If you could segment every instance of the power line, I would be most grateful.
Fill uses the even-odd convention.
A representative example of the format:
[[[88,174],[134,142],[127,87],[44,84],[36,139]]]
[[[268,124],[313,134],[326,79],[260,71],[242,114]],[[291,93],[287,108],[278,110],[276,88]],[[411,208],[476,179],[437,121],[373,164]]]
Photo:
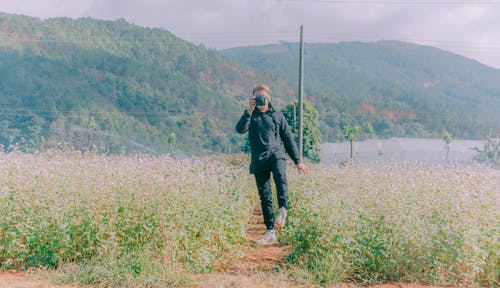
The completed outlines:
[[[283,3],[308,3],[306,4],[314,3],[323,4],[340,4],[344,5],[355,4],[363,4],[386,5],[412,5],[410,6],[419,5],[434,6],[441,5],[462,5],[473,6],[500,5],[500,1],[460,1],[456,0],[446,1],[415,1],[381,0],[376,0],[372,1],[368,0],[275,0],[272,2]]]
[[[23,117],[33,117],[52,118],[71,119],[76,118],[73,116],[82,116],[91,117],[97,114],[100,119],[116,120],[117,119],[126,119],[149,120],[179,120],[181,116],[184,119],[197,119],[200,117],[207,117],[206,113],[201,115],[193,113],[188,114],[184,113],[181,113],[173,115],[166,114],[162,116],[150,116],[146,114],[136,115],[130,114],[123,112],[118,115],[117,113],[99,112],[72,112],[72,115],[62,114],[52,115],[48,114],[30,113],[22,113],[6,112],[0,111],[0,115],[14,116]],[[240,114],[242,113],[233,113],[223,113],[226,114]]]
[[[198,114],[182,113],[180,112],[175,114],[170,112],[160,113],[153,113],[143,112],[137,113],[131,112],[131,113],[116,111],[77,111],[67,110],[63,111],[39,109],[31,109],[26,107],[22,108],[22,112],[3,111],[1,111],[10,108],[0,107],[0,115],[27,117],[35,117],[56,118],[71,119],[75,117],[73,115],[79,116],[83,115],[87,117],[97,115],[102,119],[128,119],[132,118],[140,120],[179,120],[179,116],[185,119],[197,119],[201,116]],[[490,121],[469,120],[465,121],[459,117],[449,117],[445,115],[438,115],[429,112],[428,114],[436,115],[433,117],[424,117],[420,116],[410,117],[400,117],[396,116],[394,119],[398,121],[418,120],[437,121],[446,121],[458,123],[471,123],[471,122],[484,124],[490,122]],[[340,112],[330,112],[320,116],[320,119],[331,119],[339,116],[349,120],[352,117],[357,117],[362,115]],[[227,115],[242,115],[241,111],[236,111],[234,112],[223,112]],[[40,114],[41,111],[49,111],[55,115]],[[212,113],[204,113],[203,116],[218,114],[214,112]],[[424,116],[427,113],[417,113]],[[492,124],[497,121],[491,120]],[[284,114],[291,113],[285,111]]]
[[[10,106],[0,105],[0,114],[4,115],[19,116],[39,116],[57,118],[57,117],[68,118],[72,118],[72,115],[83,116],[81,115],[90,116],[99,115],[99,117],[108,119],[115,118],[130,118],[128,117],[140,118],[141,115],[143,119],[149,119],[153,120],[160,119],[176,119],[181,116],[183,117],[188,116],[192,118],[198,117],[197,114],[190,115],[184,111],[173,111],[175,110],[158,112],[128,112],[116,110],[114,111],[88,111],[66,110],[48,109],[36,107],[18,106]],[[223,112],[227,115],[240,115],[243,113],[239,112]],[[214,115],[218,112],[212,111],[200,113],[203,115]],[[49,115],[51,114],[58,114],[56,115]]]
[[[73,37],[65,40],[22,34],[11,32],[0,31],[0,38],[3,37],[15,42],[42,43],[78,44],[101,40],[106,41],[130,43],[130,42],[145,43],[154,43],[161,44],[166,47],[183,47],[194,44],[189,42],[175,43],[168,42],[165,38],[154,36],[150,37],[100,36],[93,35]],[[295,32],[289,31],[234,31],[230,32],[182,33],[184,37],[197,38],[196,42],[209,41],[217,41],[219,46],[224,45],[236,44],[243,45],[242,42],[252,45],[256,43],[269,42],[282,42],[286,39],[296,38]],[[456,49],[469,52],[493,53],[500,52],[500,43],[496,42],[475,44],[468,41],[446,40],[439,40],[399,37],[390,40],[422,44],[450,49]],[[345,38],[373,41],[375,42],[384,40],[377,36],[346,33],[333,33],[310,30],[308,43],[334,43],[347,40],[339,40]],[[348,40],[351,41],[359,41],[357,40]],[[279,38],[283,40],[276,40]]]
[[[121,36],[98,36],[92,35],[75,37],[65,40],[40,37],[36,38],[31,35],[17,33],[0,31],[0,36],[3,35],[13,41],[28,42],[45,42],[68,43],[75,43],[88,42],[92,40],[109,40],[115,42],[119,41],[128,42],[166,42],[165,45],[178,46],[185,46],[191,44],[190,42],[182,43],[169,43],[164,38],[154,37],[129,38]],[[272,39],[277,39],[273,37],[285,37],[292,36],[296,39],[296,35],[290,31],[278,31],[274,32],[256,31],[235,31],[231,32],[217,32],[195,33],[179,33],[186,36],[213,40],[224,39],[239,41],[244,38],[255,43],[255,40]],[[500,42],[494,42],[478,44],[469,44],[469,41],[445,40],[437,40],[400,37],[392,39],[396,41],[415,42],[423,42],[442,45],[452,45],[483,48],[500,47]],[[333,37],[340,38],[367,39],[374,41],[379,41],[384,40],[379,36],[364,35],[358,34],[317,31],[312,30],[308,33],[312,38],[320,40],[328,40]],[[248,35],[262,36],[257,38],[248,39]]]
[[[58,113],[70,113],[91,114],[104,114],[123,113],[119,111],[81,111],[67,110],[47,109],[34,107],[18,106],[0,106],[0,110],[5,110],[16,111],[23,112],[21,111],[30,112],[35,112]],[[162,112],[127,112],[128,115],[159,115],[172,114],[172,112],[166,111]]]
[[[412,121],[418,120],[419,121],[434,121],[445,122],[466,124],[467,123],[472,123],[477,124],[498,126],[498,122],[493,119],[489,120],[467,119],[462,118],[464,117],[453,117],[453,118],[441,115],[437,115],[434,117],[423,117],[419,116],[411,117],[394,117],[392,120],[397,123]],[[320,116],[319,119],[327,120],[330,119],[338,119],[339,116],[344,118],[341,119],[347,122],[351,122],[353,118],[359,117],[360,115],[351,114],[336,112],[338,113],[331,113],[327,115]]]
[[[430,43],[438,45],[452,45],[472,47],[493,47],[497,48],[500,47],[500,42],[490,42],[478,44],[473,44],[469,41],[451,40],[440,40],[421,38],[415,38],[399,37],[393,41],[414,42],[412,43],[421,42]],[[368,39],[375,42],[378,41],[385,41],[379,35],[375,36],[349,33],[341,32],[334,32],[314,31],[314,30],[309,33],[313,36],[317,36],[318,39],[331,39],[332,37],[341,38]]]

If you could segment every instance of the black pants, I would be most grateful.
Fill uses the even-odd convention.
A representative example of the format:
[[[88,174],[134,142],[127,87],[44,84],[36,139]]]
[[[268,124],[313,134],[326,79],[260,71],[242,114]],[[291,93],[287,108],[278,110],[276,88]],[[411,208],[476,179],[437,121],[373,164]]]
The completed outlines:
[[[286,164],[285,159],[275,159],[270,164],[268,168],[261,172],[255,173],[255,178],[260,198],[262,211],[265,225],[268,230],[274,229],[274,216],[270,175],[272,172],[277,191],[277,195],[279,208],[285,207],[288,210],[288,192],[286,172]]]

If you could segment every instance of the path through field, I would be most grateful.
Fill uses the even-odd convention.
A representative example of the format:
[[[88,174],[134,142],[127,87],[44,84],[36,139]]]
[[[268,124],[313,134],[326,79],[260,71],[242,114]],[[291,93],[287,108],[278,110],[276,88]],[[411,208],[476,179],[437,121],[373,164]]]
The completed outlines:
[[[240,261],[230,267],[222,267],[223,272],[217,274],[205,275],[201,277],[202,284],[198,287],[255,287],[259,288],[264,287],[302,287],[291,282],[285,272],[278,272],[279,263],[283,261],[289,248],[288,246],[278,245],[263,247],[255,245],[255,241],[265,234],[265,227],[262,215],[260,210],[255,210],[252,215],[246,232],[247,244],[241,248],[244,255]]]
[[[280,245],[265,247],[260,247],[255,245],[255,241],[261,237],[265,232],[265,228],[260,210],[255,210],[249,223],[249,227],[246,234],[247,240],[247,244],[241,248],[244,255],[240,261],[229,267],[221,267],[222,272],[197,276],[194,284],[188,287],[205,288],[227,288],[231,287],[240,288],[244,288],[248,287],[255,288],[287,287],[292,288],[306,287],[293,282],[288,276],[286,271],[279,271],[279,265],[286,255],[289,247]],[[76,288],[78,285],[56,285],[40,278],[36,273],[32,274],[24,272],[9,271],[11,272],[0,272],[0,288]],[[412,284],[404,284],[396,283],[370,286],[374,288],[434,288],[438,286],[427,286]],[[339,283],[337,287],[358,288],[355,284]]]
[[[36,276],[36,274],[32,274],[25,272],[10,271],[8,272],[0,272],[0,287],[5,288],[76,288],[76,286],[64,285],[56,285],[45,280],[43,280]]]
[[[282,246],[278,245],[267,247],[260,247],[255,245],[255,241],[261,237],[265,232],[265,228],[260,210],[256,210],[249,222],[249,227],[247,231],[247,244],[241,247],[244,256],[239,262],[230,267],[223,267],[224,272],[199,276],[196,282],[195,287],[265,287],[300,287],[292,284],[284,273],[273,273],[273,271],[284,258],[287,252],[287,246]],[[11,271],[12,272],[0,272],[0,287],[5,288],[68,288],[77,286],[67,286],[56,285],[42,279],[35,274]]]
[[[249,222],[249,227],[246,234],[247,240],[247,246],[243,247],[244,257],[232,267],[225,267],[226,273],[204,275],[200,277],[201,284],[196,288],[227,288],[231,287],[240,288],[306,288],[304,287],[313,288],[321,286],[301,285],[292,281],[288,276],[286,271],[279,270],[280,261],[283,261],[290,247],[279,245],[268,247],[260,247],[255,245],[255,241],[265,234],[265,227],[260,210],[254,210],[253,216]],[[370,286],[367,288],[444,288],[436,286],[427,286],[415,284],[409,284],[395,283],[393,284],[382,284]],[[363,287],[349,283],[339,283],[334,287],[341,288],[358,288]]]
[[[255,241],[264,235],[265,231],[265,227],[262,215],[260,210],[255,210],[249,224],[249,228],[247,230],[247,237],[248,247],[244,248],[244,257],[236,266],[231,268],[230,270],[241,273],[251,274],[257,272],[269,272],[276,268],[280,261],[283,261],[289,247],[285,246],[277,245],[265,247],[255,245]]]

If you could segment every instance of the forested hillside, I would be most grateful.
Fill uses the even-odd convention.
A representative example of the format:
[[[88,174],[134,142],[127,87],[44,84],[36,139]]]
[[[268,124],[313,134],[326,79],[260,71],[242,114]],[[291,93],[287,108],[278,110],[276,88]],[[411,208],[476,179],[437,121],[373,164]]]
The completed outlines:
[[[273,101],[279,109],[296,98],[298,59],[298,47],[296,43],[230,49],[222,52],[191,44],[162,29],[143,28],[123,20],[105,21],[86,18],[78,19],[58,18],[43,20],[36,18],[0,13],[0,143],[5,150],[20,149],[27,151],[56,146],[66,146],[83,150],[92,149],[109,152],[143,152],[162,153],[173,151],[200,154],[206,153],[239,151],[245,137],[234,132],[234,125],[246,105],[252,87],[258,83],[268,83],[273,91]],[[483,138],[491,128],[497,133],[500,129],[500,72],[468,59],[433,48],[397,42],[305,44],[305,80],[306,100],[318,110],[324,141],[342,140],[344,125],[361,125],[370,121],[378,136],[441,137],[446,129],[456,138]]]
[[[111,152],[134,151],[145,151],[160,153],[175,150],[198,154],[210,151],[228,152],[238,150],[243,138],[234,132],[234,125],[241,113],[253,86],[257,83],[271,81],[275,89],[290,99],[286,94],[289,90],[284,82],[257,74],[244,66],[224,59],[219,52],[191,44],[162,29],[143,28],[123,21],[101,21],[88,18],[75,20],[64,18],[42,20],[35,18],[0,13],[0,142],[6,150],[9,145],[28,150],[57,145],[67,145],[81,149],[98,149]]]
[[[322,122],[322,131],[328,141],[334,141],[342,138],[341,128],[345,125],[361,125],[366,122],[370,122],[379,136],[442,137],[444,130],[449,131],[454,137],[467,138],[483,138],[491,128],[498,133],[500,129],[500,71],[463,57],[434,48],[399,42],[385,41],[373,43],[354,42],[333,44],[305,44],[304,69],[306,99],[314,104],[319,111]],[[255,69],[267,71],[291,81],[298,81],[298,43],[284,43],[280,45],[273,45],[237,48],[225,50],[224,54],[249,65]]]

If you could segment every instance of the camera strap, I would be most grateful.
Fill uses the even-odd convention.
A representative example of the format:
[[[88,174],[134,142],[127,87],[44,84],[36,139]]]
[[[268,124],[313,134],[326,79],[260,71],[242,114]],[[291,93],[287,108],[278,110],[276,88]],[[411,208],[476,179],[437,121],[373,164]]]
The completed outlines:
[[[275,135],[276,137],[280,137],[279,128],[279,126],[277,122],[275,114],[275,110],[273,108],[269,113],[271,117],[275,127]]]

